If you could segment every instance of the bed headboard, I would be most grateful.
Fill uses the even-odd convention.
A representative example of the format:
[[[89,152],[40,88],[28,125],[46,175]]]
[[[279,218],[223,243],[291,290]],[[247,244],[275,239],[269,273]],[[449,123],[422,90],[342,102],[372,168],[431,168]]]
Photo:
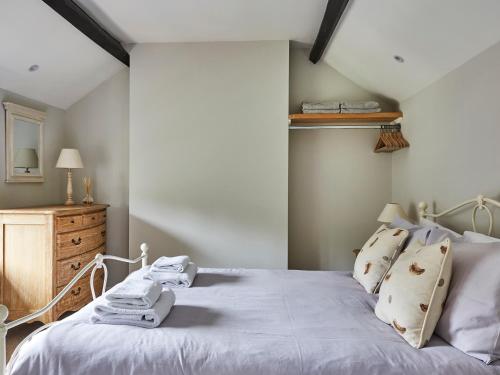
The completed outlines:
[[[427,213],[428,206],[426,202],[420,202],[418,205],[418,212],[419,218],[432,218],[436,219],[453,213],[465,207],[472,206],[472,224],[474,232],[477,232],[476,225],[476,218],[478,210],[480,211],[484,211],[488,214],[489,224],[488,235],[491,235],[493,228],[493,215],[491,209],[487,205],[493,206],[500,207],[500,202],[490,198],[487,198],[482,195],[478,195],[477,197],[463,202],[451,208],[446,210],[439,213]]]

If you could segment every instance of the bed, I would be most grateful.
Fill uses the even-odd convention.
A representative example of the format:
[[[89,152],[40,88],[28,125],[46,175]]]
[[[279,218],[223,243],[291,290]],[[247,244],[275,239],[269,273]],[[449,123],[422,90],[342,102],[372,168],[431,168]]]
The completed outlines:
[[[177,300],[174,308],[158,329],[148,329],[126,326],[89,324],[88,319],[96,300],[78,312],[36,335],[22,347],[11,369],[11,375],[66,374],[159,374],[172,375],[201,374],[205,375],[322,374],[408,374],[470,374],[485,375],[500,374],[500,362],[488,365],[452,347],[435,335],[424,349],[414,349],[388,325],[376,318],[373,312],[378,296],[368,294],[352,277],[351,272],[273,270],[215,269],[200,269],[193,287],[188,289],[176,289]],[[148,267],[144,267],[128,277],[139,279]]]
[[[488,366],[448,345],[436,336],[426,348],[419,350],[412,348],[389,326],[377,319],[373,313],[376,297],[366,293],[349,272],[219,269],[202,269],[191,289],[176,290],[177,299],[176,306],[159,328],[151,330],[126,326],[94,325],[87,322],[92,304],[47,330],[38,334],[24,346],[12,370],[12,375],[29,374],[73,374],[77,368],[79,374],[164,374],[169,375],[202,374],[206,375],[241,374],[385,374],[500,374],[500,364]],[[128,277],[140,277],[142,270]]]

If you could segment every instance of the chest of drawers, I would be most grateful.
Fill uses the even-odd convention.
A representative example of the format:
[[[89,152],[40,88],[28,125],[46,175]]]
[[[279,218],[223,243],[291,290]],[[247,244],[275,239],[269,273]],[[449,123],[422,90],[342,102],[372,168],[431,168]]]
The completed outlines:
[[[44,306],[54,298],[80,269],[93,259],[97,253],[104,253],[106,249],[106,213],[107,205],[96,204],[91,206],[59,206],[0,210],[0,301],[9,308],[9,320],[13,320],[33,312]],[[90,270],[53,309],[39,318],[43,323],[53,322],[65,312],[78,310],[91,301]],[[101,269],[95,280],[96,292],[101,290],[103,278]]]

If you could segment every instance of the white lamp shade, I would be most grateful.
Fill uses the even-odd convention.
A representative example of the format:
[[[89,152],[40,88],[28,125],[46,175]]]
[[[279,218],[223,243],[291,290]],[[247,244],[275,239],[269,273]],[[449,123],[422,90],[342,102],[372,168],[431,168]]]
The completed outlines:
[[[391,223],[395,218],[399,216],[400,218],[407,219],[408,217],[402,207],[397,203],[387,203],[378,218],[377,221],[384,223]]]
[[[36,150],[32,148],[19,148],[16,152],[14,159],[14,168],[38,168],[38,156]]]
[[[56,167],[57,168],[74,169],[79,168],[83,168],[83,163],[79,151],[76,149],[62,149],[57,162]]]

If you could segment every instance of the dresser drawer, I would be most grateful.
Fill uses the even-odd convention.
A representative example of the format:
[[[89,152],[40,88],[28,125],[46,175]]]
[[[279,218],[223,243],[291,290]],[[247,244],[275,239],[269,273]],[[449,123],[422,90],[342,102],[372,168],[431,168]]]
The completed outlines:
[[[55,320],[63,313],[67,311],[76,311],[92,301],[92,296],[90,286],[90,277],[86,277],[79,280],[54,308],[55,310]],[[99,270],[96,274],[94,280],[95,291],[97,295],[101,294],[103,282],[103,271]],[[64,287],[57,288],[57,293],[59,293]]]
[[[104,254],[105,250],[105,246],[102,246],[97,249],[69,258],[62,260],[56,261],[56,284],[58,287],[67,285],[70,280],[86,265],[92,261],[98,253]],[[90,276],[91,269],[85,274]]]
[[[106,235],[106,224],[101,224],[101,225],[94,227],[74,232],[66,233],[57,235],[56,259],[62,259],[72,257],[97,248],[101,246],[105,243]]]
[[[56,217],[56,231],[59,232],[66,232],[80,229],[82,227],[83,223],[83,219],[82,215],[75,215],[73,216],[64,216]]]
[[[86,226],[101,224],[105,222],[106,220],[106,211],[100,211],[92,213],[83,215],[83,225]]]

